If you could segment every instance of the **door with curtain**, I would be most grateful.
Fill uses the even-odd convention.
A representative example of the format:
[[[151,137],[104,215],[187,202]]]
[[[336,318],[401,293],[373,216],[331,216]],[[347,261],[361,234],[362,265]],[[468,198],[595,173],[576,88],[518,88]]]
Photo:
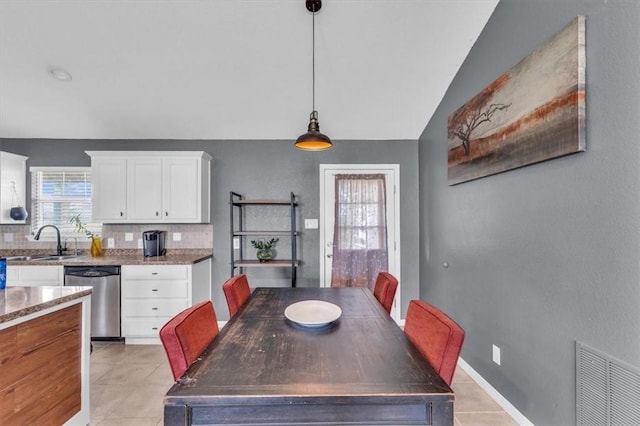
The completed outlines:
[[[399,221],[398,185],[399,165],[321,165],[321,215],[320,219],[321,243],[321,285],[328,287],[366,287],[373,289],[378,272],[387,270],[399,279]],[[399,303],[396,303],[398,312],[392,311],[393,316],[399,318]],[[400,301],[398,288],[396,300]]]
[[[386,187],[384,174],[335,174],[334,222],[331,282],[331,287],[367,287],[373,291],[376,278],[379,272],[388,270],[388,258],[386,208]]]

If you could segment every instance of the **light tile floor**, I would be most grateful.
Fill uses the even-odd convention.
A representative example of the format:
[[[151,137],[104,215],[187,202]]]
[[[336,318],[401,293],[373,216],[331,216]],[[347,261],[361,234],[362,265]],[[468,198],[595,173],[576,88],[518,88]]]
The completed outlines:
[[[102,342],[94,342],[94,348],[91,358],[91,426],[154,426],[163,424],[163,413],[162,398],[173,382],[168,363],[162,345],[125,345],[120,343]],[[518,424],[463,371],[457,368],[452,385],[456,397],[455,408],[455,426],[509,426]]]

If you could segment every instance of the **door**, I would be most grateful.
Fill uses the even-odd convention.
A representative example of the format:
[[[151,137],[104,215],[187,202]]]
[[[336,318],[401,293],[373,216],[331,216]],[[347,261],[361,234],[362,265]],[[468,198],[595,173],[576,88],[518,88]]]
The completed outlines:
[[[321,287],[331,287],[334,248],[335,202],[335,184],[337,175],[384,175],[386,199],[385,209],[386,213],[387,235],[386,244],[388,251],[388,266],[387,270],[401,282],[400,277],[399,187],[399,165],[395,164],[361,165],[352,165],[338,164],[332,165],[322,164],[320,168],[320,276]],[[396,300],[392,309],[392,318],[400,320],[400,284],[396,293]]]

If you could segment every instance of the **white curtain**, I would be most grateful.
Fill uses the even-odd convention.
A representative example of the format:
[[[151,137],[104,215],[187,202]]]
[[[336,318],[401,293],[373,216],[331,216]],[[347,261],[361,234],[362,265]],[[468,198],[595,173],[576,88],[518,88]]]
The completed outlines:
[[[335,178],[335,220],[333,248],[332,277],[332,287],[367,287],[373,290],[377,274],[381,271],[387,271],[388,265],[385,176],[381,174],[338,174]]]

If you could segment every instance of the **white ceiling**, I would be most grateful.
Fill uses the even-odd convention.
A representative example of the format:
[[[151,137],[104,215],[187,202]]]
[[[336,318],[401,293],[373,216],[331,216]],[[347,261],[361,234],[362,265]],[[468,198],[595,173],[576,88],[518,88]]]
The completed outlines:
[[[299,0],[0,0],[0,138],[161,139],[293,139],[305,132],[312,106],[312,15]],[[316,101],[321,131],[334,139],[418,139],[457,71],[499,0],[325,0],[316,18]],[[68,83],[52,79],[45,70],[51,66],[65,68],[74,78]]]

